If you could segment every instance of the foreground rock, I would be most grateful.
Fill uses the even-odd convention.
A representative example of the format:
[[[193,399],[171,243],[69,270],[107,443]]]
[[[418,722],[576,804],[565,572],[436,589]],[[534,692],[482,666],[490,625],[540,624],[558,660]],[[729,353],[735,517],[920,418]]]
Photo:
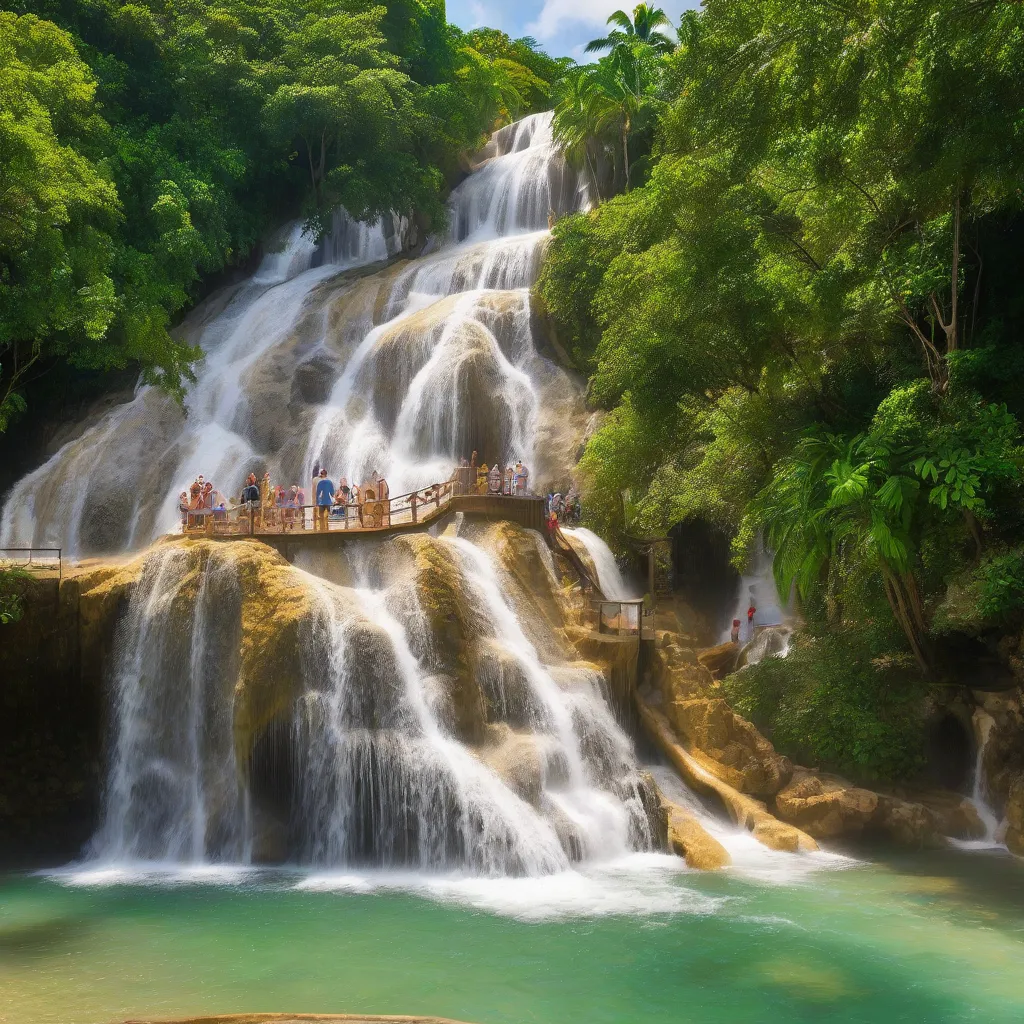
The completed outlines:
[[[699,792],[718,798],[734,822],[750,831],[759,841],[770,848],[790,852],[811,852],[819,849],[813,838],[794,826],[780,821],[771,814],[763,803],[738,791],[708,769],[677,740],[667,719],[660,711],[649,705],[642,695],[638,695],[637,706],[641,720],[672,764],[691,788]]]
[[[838,776],[797,768],[791,781],[776,797],[775,807],[780,817],[819,839],[853,839],[866,834],[883,836],[901,846],[918,847],[942,845],[945,836],[964,839],[976,839],[984,835],[984,828],[974,809],[966,799],[947,794],[933,796],[933,805],[859,787]]]
[[[739,643],[727,642],[714,647],[701,650],[698,656],[699,663],[710,672],[716,680],[724,678],[735,670],[740,651]]]
[[[735,660],[735,645],[726,644],[700,651],[684,646],[676,636],[659,636],[658,647],[638,702],[643,723],[689,785],[697,791],[717,795],[735,822],[744,825],[761,841],[775,849],[814,849],[816,840],[855,840],[869,836],[883,837],[899,845],[914,848],[944,845],[946,838],[978,839],[986,832],[973,804],[961,794],[940,790],[875,792],[832,774],[793,766],[752,724],[734,712],[723,698],[716,676]],[[1005,809],[1007,846],[1024,854],[1024,719],[1017,701],[992,702],[992,736],[998,739],[986,748],[986,759],[1001,795],[1000,810]]]
[[[668,799],[659,792],[661,807],[666,819],[668,843],[672,852],[685,859],[688,866],[696,870],[719,870],[730,865],[732,861],[728,852],[722,844],[707,832],[696,816],[686,808]]]

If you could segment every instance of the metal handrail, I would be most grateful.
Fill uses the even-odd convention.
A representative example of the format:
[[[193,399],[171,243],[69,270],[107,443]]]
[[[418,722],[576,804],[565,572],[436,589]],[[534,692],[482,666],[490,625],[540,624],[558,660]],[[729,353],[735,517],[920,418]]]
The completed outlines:
[[[0,568],[6,563],[15,563],[17,567],[31,570],[52,568],[52,565],[42,565],[35,561],[34,554],[47,552],[56,555],[59,581],[62,579],[62,547],[0,547]],[[11,559],[4,557],[4,552],[13,552],[28,553],[28,558],[24,560],[20,559]]]

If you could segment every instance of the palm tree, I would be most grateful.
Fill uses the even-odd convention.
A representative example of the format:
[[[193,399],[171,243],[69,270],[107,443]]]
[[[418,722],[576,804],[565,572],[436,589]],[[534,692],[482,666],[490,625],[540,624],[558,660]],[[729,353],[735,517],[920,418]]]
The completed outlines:
[[[605,113],[605,99],[601,88],[586,68],[581,68],[563,78],[558,85],[558,100],[554,109],[553,135],[570,164],[577,168],[585,166],[600,201],[600,185],[592,157],[591,143],[601,135]]]
[[[585,51],[589,53],[613,50],[622,45],[638,42],[649,46],[658,53],[670,53],[675,45],[669,37],[659,30],[663,26],[671,27],[671,22],[663,10],[641,3],[634,10],[632,19],[622,10],[615,11],[607,20],[606,24],[618,26],[605,37],[593,40],[586,46]]]

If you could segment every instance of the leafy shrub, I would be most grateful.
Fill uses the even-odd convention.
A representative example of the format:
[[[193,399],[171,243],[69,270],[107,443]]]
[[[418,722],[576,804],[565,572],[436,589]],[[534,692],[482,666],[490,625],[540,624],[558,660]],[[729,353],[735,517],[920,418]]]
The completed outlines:
[[[24,570],[18,567],[4,568],[0,567],[0,626],[21,620],[24,611],[23,596],[23,585],[30,575]]]
[[[780,751],[802,763],[834,770],[855,780],[870,783],[909,779],[924,765],[923,705],[928,687],[899,660],[872,657],[870,645],[857,633],[822,637],[795,634],[787,658],[771,658],[737,672],[723,682],[735,710],[749,718],[770,737]]]
[[[990,558],[977,569],[976,574],[980,585],[979,610],[986,619],[999,622],[1004,622],[1024,612],[1024,548],[1017,548]]]

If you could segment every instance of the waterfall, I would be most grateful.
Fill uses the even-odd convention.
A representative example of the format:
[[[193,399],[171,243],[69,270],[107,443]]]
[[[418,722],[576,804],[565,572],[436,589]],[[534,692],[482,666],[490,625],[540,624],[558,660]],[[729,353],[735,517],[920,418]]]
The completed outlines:
[[[469,871],[481,876],[541,876],[566,870],[574,861],[601,862],[657,846],[652,793],[607,702],[603,677],[541,628],[540,646],[526,634],[542,617],[532,592],[519,585],[479,526],[468,529],[472,539],[394,538],[323,556],[304,556],[308,569],[290,566],[267,549],[242,542],[163,546],[148,554],[116,631],[112,743],[101,825],[90,847],[91,857],[105,864],[209,865],[281,861],[319,869],[353,866]],[[440,597],[460,625],[446,635],[425,607]],[[535,541],[521,532],[513,563],[536,554]]]
[[[981,708],[976,708],[972,717],[977,747],[977,751],[973,775],[971,800],[985,829],[985,834],[982,839],[974,841],[961,841],[957,845],[973,848],[1003,847],[1000,831],[1001,821],[987,800],[984,760],[985,753],[995,721],[989,713]]]
[[[732,616],[721,631],[720,640],[725,643],[730,637],[732,619],[738,619],[741,624],[740,640],[748,644],[753,638],[752,626],[781,625],[785,620],[785,612],[775,584],[770,555],[759,545],[751,571],[741,579]],[[747,613],[752,604],[756,610],[752,624],[748,624]],[[788,646],[788,641],[782,649]]]
[[[601,592],[610,600],[629,600],[638,598],[634,588],[627,584],[613,554],[605,542],[596,534],[584,527],[570,528],[562,527],[562,532],[571,542],[580,545],[595,567]]]
[[[656,799],[608,702],[604,677],[577,656],[562,634],[560,592],[550,553],[537,537],[512,527],[466,523],[456,539],[414,534],[302,555],[292,566],[262,544],[204,541],[158,546],[144,554],[115,631],[111,670],[112,728],[101,821],[88,854],[101,863],[200,865],[286,862],[320,870],[355,866],[539,877],[657,847]],[[141,549],[177,524],[177,495],[201,472],[229,497],[251,470],[285,483],[306,481],[314,461],[357,481],[375,469],[388,477],[392,492],[429,485],[475,448],[485,462],[526,460],[536,487],[565,485],[588,419],[580,386],[535,346],[530,295],[549,236],[548,215],[587,206],[586,190],[556,150],[547,113],[497,131],[450,201],[450,230],[417,259],[404,259],[407,223],[394,217],[363,226],[339,211],[330,237],[318,246],[295,224],[281,231],[252,280],[207,299],[180,328],[205,354],[183,409],[149,386],[93,424],[12,489],[0,520],[2,542],[59,543],[73,556]],[[582,539],[611,591],[622,584],[608,549],[591,534]]]
[[[246,804],[233,751],[232,691],[237,673],[239,588],[231,562],[213,557],[208,562],[195,551],[170,547],[151,556],[143,582],[118,627],[113,672],[113,745],[101,827],[92,844],[94,854],[113,861],[140,860],[193,863],[242,861],[247,849]]]
[[[443,728],[430,704],[430,678],[410,648],[405,629],[389,609],[389,594],[360,586],[355,606],[340,600],[340,588],[321,583],[318,630],[324,646],[313,644],[312,655],[327,671],[305,673],[309,686],[301,701],[296,721],[303,761],[300,790],[300,861],[319,866],[365,863],[437,869],[465,866],[484,874],[545,874],[565,868],[568,862],[553,828]]]
[[[201,473],[227,497],[237,496],[249,470],[287,485],[308,480],[314,461],[349,479],[366,479],[374,469],[387,476],[393,494],[432,484],[475,448],[486,463],[526,461],[535,487],[566,483],[588,419],[580,386],[534,346],[530,295],[549,236],[547,215],[586,207],[586,189],[551,140],[551,114],[538,114],[499,131],[477,161],[477,169],[451,194],[449,234],[432,241],[428,257],[401,259],[408,225],[394,217],[363,226],[339,211],[330,237],[317,248],[296,224],[281,233],[251,281],[215,295],[195,309],[178,331],[205,354],[183,408],[153,387],[140,387],[133,400],[107,413],[11,489],[0,512],[0,545],[61,546],[70,558],[140,549],[176,527],[178,496]],[[346,273],[391,258],[376,272]]]

